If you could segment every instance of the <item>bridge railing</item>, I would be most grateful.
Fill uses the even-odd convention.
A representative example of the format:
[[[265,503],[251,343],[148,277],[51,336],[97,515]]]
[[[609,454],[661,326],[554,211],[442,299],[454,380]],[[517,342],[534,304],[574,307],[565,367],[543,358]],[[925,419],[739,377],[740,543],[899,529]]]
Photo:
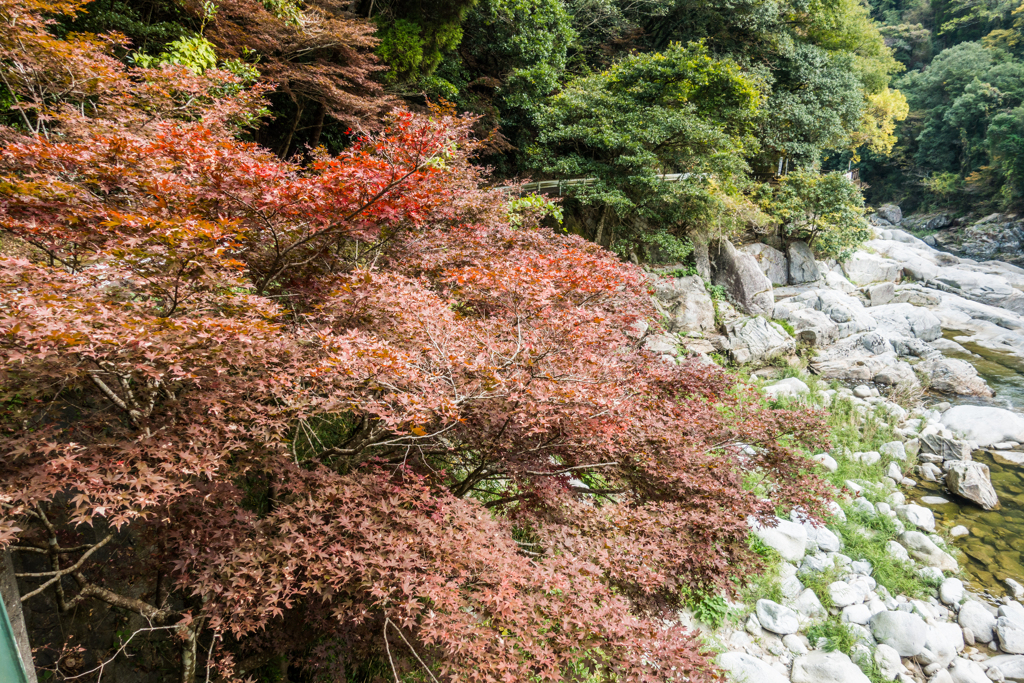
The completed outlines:
[[[537,181],[524,184],[520,186],[502,186],[494,189],[503,192],[517,192],[521,195],[526,193],[553,194],[561,196],[565,188],[582,185],[589,185],[597,182],[598,178],[577,178],[573,179]],[[677,173],[675,174],[661,174],[657,177],[666,182],[678,182],[696,175],[691,173]],[[706,174],[695,174],[700,178]]]

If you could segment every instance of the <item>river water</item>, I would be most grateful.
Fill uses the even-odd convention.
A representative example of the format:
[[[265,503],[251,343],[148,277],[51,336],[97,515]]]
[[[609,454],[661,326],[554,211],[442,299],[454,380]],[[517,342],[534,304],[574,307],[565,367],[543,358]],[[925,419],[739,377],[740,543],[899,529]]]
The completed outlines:
[[[992,482],[1001,503],[1000,509],[988,511],[946,492],[943,485],[923,481],[912,491],[918,503],[929,507],[935,515],[937,524],[947,531],[955,525],[967,526],[971,535],[955,539],[953,543],[962,553],[961,564],[975,591],[985,593],[992,599],[1007,595],[1004,579],[1013,578],[1024,585],[1024,446],[1013,452],[974,451],[974,459],[989,466]],[[955,404],[991,405],[1024,412],[1024,360],[961,341],[956,332],[947,332],[945,337],[959,342],[974,355],[947,353],[972,363],[997,394],[992,400],[961,396],[951,402]],[[936,403],[947,399],[933,396],[928,402]],[[948,503],[940,503],[932,497],[945,498]]]

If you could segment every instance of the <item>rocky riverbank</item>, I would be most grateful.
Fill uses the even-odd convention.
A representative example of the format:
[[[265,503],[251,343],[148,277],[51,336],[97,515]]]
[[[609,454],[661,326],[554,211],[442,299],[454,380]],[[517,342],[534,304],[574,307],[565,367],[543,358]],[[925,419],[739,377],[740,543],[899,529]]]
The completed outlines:
[[[836,487],[835,516],[822,528],[795,514],[771,528],[753,528],[771,567],[731,609],[732,620],[715,630],[703,625],[710,642],[721,650],[720,664],[737,679],[809,683],[871,680],[967,683],[1024,679],[1024,568],[1015,539],[1001,538],[981,553],[983,529],[957,524],[951,501],[988,515],[1007,514],[999,498],[1017,490],[991,481],[989,467],[973,457],[985,448],[1010,462],[1024,463],[1024,416],[990,403],[994,392],[973,364],[992,354],[1024,363],[1024,270],[1002,261],[980,261],[939,250],[901,229],[898,208],[886,207],[873,217],[874,237],[843,263],[816,260],[806,244],[733,246],[722,242],[712,252],[711,290],[700,277],[656,277],[655,300],[665,317],[668,334],[648,335],[644,342],[668,361],[695,354],[743,366],[768,401],[816,404],[829,412],[836,447],[829,454],[808,454]],[[983,405],[957,405],[967,395]],[[929,408],[920,403],[925,389],[931,396]]]

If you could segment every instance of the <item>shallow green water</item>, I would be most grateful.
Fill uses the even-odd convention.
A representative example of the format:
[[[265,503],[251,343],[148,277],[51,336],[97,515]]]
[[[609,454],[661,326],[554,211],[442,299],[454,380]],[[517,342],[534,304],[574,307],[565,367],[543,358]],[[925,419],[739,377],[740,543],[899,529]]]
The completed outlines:
[[[1020,449],[1019,465],[1012,456],[1008,459],[987,450],[974,451],[974,459],[989,466],[993,485],[998,495],[1001,506],[998,510],[987,511],[947,492],[941,484],[922,482],[913,490],[912,497],[933,511],[938,525],[947,531],[955,525],[967,526],[971,535],[954,540],[954,544],[962,553],[961,564],[976,591],[984,591],[994,599],[1007,594],[1003,580],[1011,577],[1024,585],[1024,449]],[[981,358],[949,353],[950,357],[959,357],[972,363],[997,394],[991,399],[960,397],[950,402],[956,404],[993,405],[1020,410],[1024,407],[1024,363],[1020,359],[995,352],[973,344],[962,344]],[[928,496],[938,496],[950,501],[944,504],[921,501]],[[932,403],[949,399],[941,397],[931,397]]]
[[[978,356],[973,356],[957,353],[947,353],[946,356],[963,359],[971,363],[997,394],[994,399],[974,399],[962,396],[952,403],[990,404],[1020,410],[1024,409],[1024,361],[1014,356],[993,351],[973,343],[960,342],[962,346]],[[954,340],[960,333],[947,330],[944,335],[948,339]]]
[[[967,526],[971,535],[954,540],[953,544],[962,552],[961,565],[976,590],[984,590],[994,598],[1006,595],[1006,589],[1002,582],[1008,577],[1024,583],[1024,471],[1024,465],[1013,464],[986,450],[974,452],[974,459],[989,466],[993,484],[1001,503],[1000,509],[988,511],[950,494],[939,484],[922,482],[913,490],[917,502],[930,508],[935,514],[937,525],[947,531],[955,525]],[[947,499],[948,503],[940,504],[920,499],[935,496]],[[1021,461],[1024,461],[1024,452],[1020,452]]]

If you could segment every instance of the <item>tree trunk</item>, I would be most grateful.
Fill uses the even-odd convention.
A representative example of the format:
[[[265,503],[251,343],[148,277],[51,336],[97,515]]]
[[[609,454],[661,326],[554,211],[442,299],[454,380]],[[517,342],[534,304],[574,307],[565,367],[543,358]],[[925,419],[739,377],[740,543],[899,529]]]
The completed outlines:
[[[697,232],[692,237],[692,241],[694,248],[694,255],[696,263],[696,268],[700,277],[708,281],[711,279],[711,266],[710,262],[708,236],[702,232]]]
[[[286,137],[278,154],[282,159],[286,159],[304,110],[304,102],[297,99],[296,104],[297,109],[290,128]]]
[[[181,627],[186,640],[182,643],[181,658],[182,656],[181,668],[180,683],[195,683],[197,664],[197,652],[198,640],[197,627],[194,623],[192,626]]]
[[[315,149],[318,145],[322,132],[325,119],[326,107],[324,104],[320,104],[318,108],[314,125],[309,144],[310,147]]]
[[[600,211],[600,215],[595,234],[594,241],[596,244],[601,245],[603,237],[604,226],[607,212],[607,205],[602,205]]]

